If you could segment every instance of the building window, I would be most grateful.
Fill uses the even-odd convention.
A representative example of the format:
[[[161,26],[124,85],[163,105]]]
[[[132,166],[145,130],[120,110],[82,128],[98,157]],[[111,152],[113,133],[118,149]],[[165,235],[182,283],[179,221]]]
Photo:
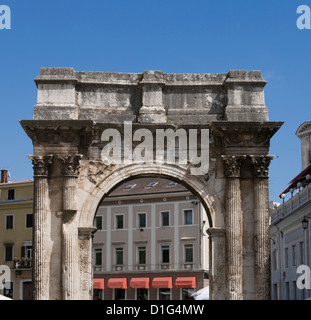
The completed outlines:
[[[187,244],[189,245],[185,245],[185,262],[188,263],[192,263],[193,261],[193,245],[191,244]]]
[[[170,253],[169,246],[161,246],[161,253],[162,261],[160,262],[165,263],[169,263],[170,261]]]
[[[152,188],[158,184],[158,182],[152,182],[148,184],[145,188],[149,189]]]
[[[183,288],[182,291],[182,300],[193,300],[195,299],[191,296],[195,291],[195,289],[189,288]]]
[[[148,289],[137,289],[137,300],[148,300]]]
[[[193,222],[193,211],[191,210],[185,210],[184,213],[184,224],[187,225],[191,225]]]
[[[14,285],[13,281],[9,281],[4,284],[6,284],[4,289],[3,290],[3,295],[12,299],[13,299],[13,285]]]
[[[124,227],[124,216],[122,215],[116,215],[116,229],[123,229]]]
[[[272,262],[273,268],[274,271],[278,269],[278,263],[277,250],[273,250],[272,258]]]
[[[102,265],[102,249],[95,249],[95,265],[99,266]]]
[[[123,265],[123,248],[116,248],[115,251],[116,265]]]
[[[14,227],[14,215],[12,214],[10,215],[6,215],[5,220],[6,218],[6,230],[13,229]]]
[[[102,294],[103,290],[101,289],[94,289],[93,292],[93,300],[103,300],[103,296]]]
[[[146,264],[146,247],[138,247],[138,264]]]
[[[33,214],[26,214],[26,228],[32,228],[33,226]]]
[[[5,244],[5,261],[12,261],[13,259],[13,244]]]
[[[94,223],[94,227],[98,229],[96,230],[101,230],[103,229],[102,224],[102,218],[104,217],[100,216],[96,216],[95,219]]]
[[[146,213],[138,213],[138,228],[145,228],[146,226]]]
[[[292,286],[293,298],[292,300],[297,300],[297,286],[296,281],[293,281],[292,284],[293,288]]]
[[[279,300],[279,287],[277,283],[274,283],[273,286],[274,300]]]
[[[288,248],[285,248],[285,268],[288,268],[289,264],[288,262],[289,262]]]
[[[165,212],[161,212],[161,225],[164,226],[169,226],[169,212],[167,211],[163,211]]]
[[[295,245],[292,245],[292,266],[296,266],[296,249],[295,251],[296,247]]]
[[[304,264],[304,244],[303,242],[299,242],[299,254],[300,264]]]
[[[30,258],[28,259],[32,258],[32,244],[30,243],[26,245],[23,245],[21,248],[21,257],[26,258]]]
[[[15,189],[9,189],[8,192],[8,200],[14,200],[15,198]]]
[[[165,288],[160,288],[159,291],[159,300],[170,300],[171,290],[166,288],[164,289]]]
[[[131,184],[127,186],[123,189],[129,190],[133,189],[136,185],[137,184]]]
[[[288,300],[290,299],[290,293],[289,286],[289,282],[286,282],[286,286],[285,291],[286,289],[285,293],[286,295],[285,299]]]
[[[115,289],[115,300],[124,300],[125,298],[125,289]]]

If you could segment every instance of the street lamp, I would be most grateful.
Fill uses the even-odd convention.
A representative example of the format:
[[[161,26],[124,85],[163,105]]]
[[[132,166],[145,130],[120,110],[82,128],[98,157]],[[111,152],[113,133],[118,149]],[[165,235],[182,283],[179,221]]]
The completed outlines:
[[[291,197],[293,197],[293,194],[295,190],[296,189],[292,188],[290,189]]]
[[[304,216],[304,218],[301,223],[302,223],[302,227],[305,231],[308,227],[308,220],[306,219],[311,219],[311,218]]]
[[[298,181],[297,186],[299,188],[299,192],[301,187],[302,187],[302,184],[303,183],[299,182]]]
[[[284,204],[284,200],[286,195],[283,193],[282,195],[281,193],[281,197],[282,199]]]

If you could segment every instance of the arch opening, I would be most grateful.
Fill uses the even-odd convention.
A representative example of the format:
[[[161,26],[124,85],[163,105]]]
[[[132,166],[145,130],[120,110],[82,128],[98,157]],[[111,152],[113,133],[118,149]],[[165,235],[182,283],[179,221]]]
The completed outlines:
[[[94,218],[94,225],[97,229],[93,239],[93,280],[94,284],[93,299],[103,299],[107,300],[120,299],[154,299],[158,300],[167,299],[177,300],[184,299],[193,299],[192,294],[198,290],[209,286],[208,274],[209,270],[209,240],[206,231],[212,220],[210,213],[205,210],[201,196],[199,197],[186,187],[186,184],[175,178],[168,179],[159,174],[138,174],[119,182],[99,201]],[[171,282],[171,286],[165,283],[158,286],[157,281],[165,278]]]

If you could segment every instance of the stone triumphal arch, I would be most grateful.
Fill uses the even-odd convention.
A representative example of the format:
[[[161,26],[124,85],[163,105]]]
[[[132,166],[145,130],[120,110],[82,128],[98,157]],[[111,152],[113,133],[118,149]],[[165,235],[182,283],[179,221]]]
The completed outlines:
[[[33,279],[35,299],[92,299],[92,235],[95,231],[93,221],[97,207],[103,197],[124,180],[139,176],[153,175],[167,177],[181,182],[197,195],[204,205],[209,218],[210,256],[210,283],[212,299],[269,299],[268,169],[272,157],[269,153],[270,139],[283,123],[269,121],[264,98],[264,87],[266,83],[259,71],[234,71],[218,74],[166,74],[159,71],[146,71],[141,73],[79,72],[69,68],[43,68],[35,80],[38,90],[37,103],[34,107],[33,120],[22,120],[21,124],[33,143],[33,154],[31,158],[34,169],[34,244]],[[102,151],[113,139],[105,141],[102,135],[106,129],[119,131],[121,141],[131,138],[129,134],[125,134],[125,124],[131,124],[132,134],[141,129],[148,130],[151,138],[155,138],[157,129],[176,131],[182,128],[187,136],[196,128],[198,146],[202,145],[202,130],[208,130],[209,155],[203,159],[209,165],[199,174],[192,174],[190,170],[201,165],[186,157],[187,161],[173,163],[165,160],[172,147],[165,150],[162,161],[126,161],[118,162],[103,157]],[[140,135],[140,139],[133,140],[129,151],[140,145],[142,154],[149,148],[142,148],[144,138]],[[124,154],[130,147],[123,145],[119,152]],[[176,154],[181,144],[174,138]],[[155,154],[156,141],[151,148]],[[115,155],[118,151],[113,150],[109,155]]]

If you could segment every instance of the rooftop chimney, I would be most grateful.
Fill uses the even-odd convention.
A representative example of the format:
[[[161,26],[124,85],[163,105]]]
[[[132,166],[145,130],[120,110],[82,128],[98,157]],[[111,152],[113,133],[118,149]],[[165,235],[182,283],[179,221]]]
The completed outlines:
[[[8,181],[8,170],[1,170],[1,180],[0,182],[3,183],[7,183]]]

